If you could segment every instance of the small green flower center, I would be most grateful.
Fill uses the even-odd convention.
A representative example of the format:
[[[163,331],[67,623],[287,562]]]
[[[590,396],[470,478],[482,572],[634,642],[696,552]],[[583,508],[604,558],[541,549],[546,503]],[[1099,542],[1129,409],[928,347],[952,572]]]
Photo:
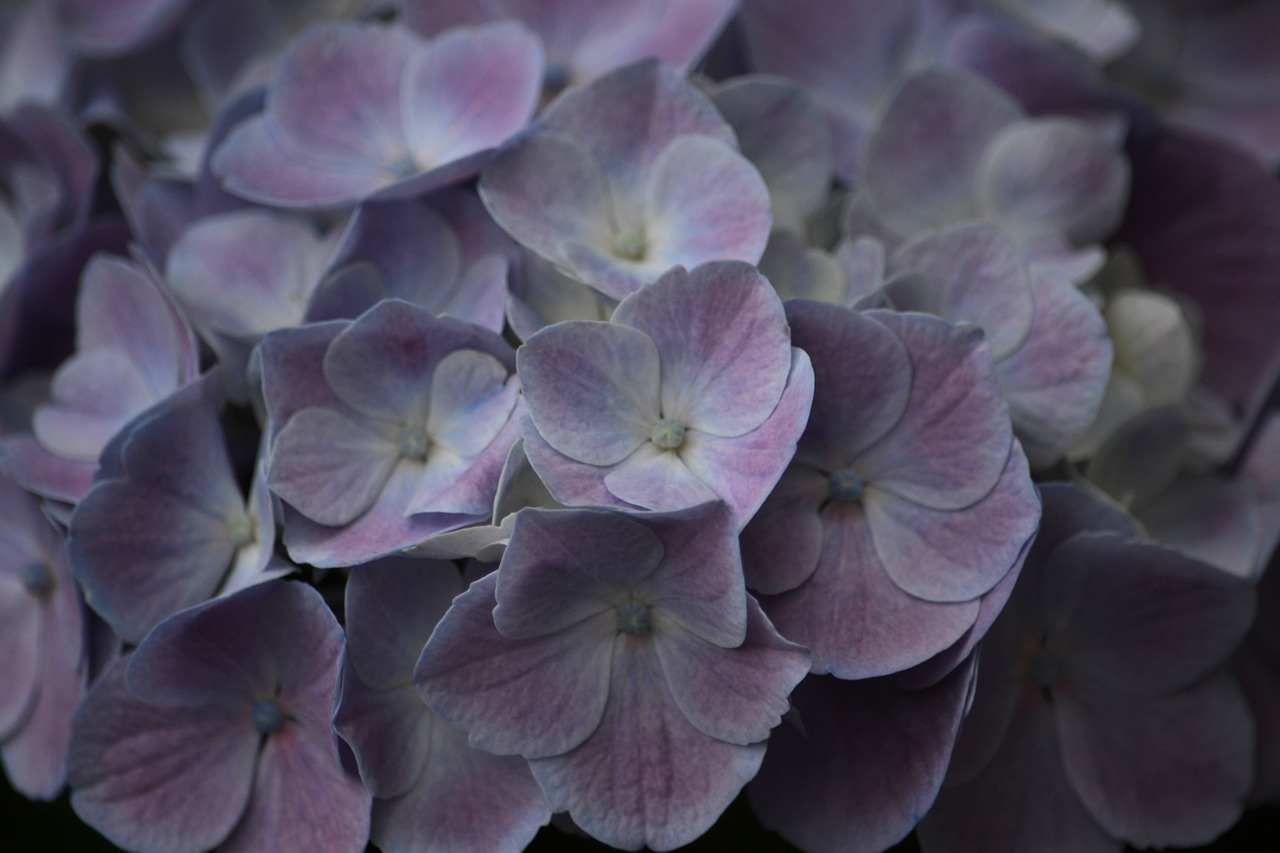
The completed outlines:
[[[646,241],[642,232],[636,229],[625,228],[615,233],[612,249],[614,255],[620,258],[633,261],[639,261],[645,257],[646,249]]]
[[[251,711],[251,719],[255,728],[260,734],[267,735],[279,730],[284,724],[285,720],[284,715],[278,703],[273,698],[256,703]]]
[[[32,561],[24,566],[22,572],[22,583],[25,589],[33,596],[39,598],[47,597],[52,591],[54,587],[54,578],[47,564],[39,561]]]
[[[421,461],[426,458],[429,446],[429,440],[424,428],[416,426],[405,426],[400,429],[397,438],[397,443],[401,455],[409,459]]]
[[[618,607],[616,611],[618,630],[623,633],[634,635],[647,633],[649,629],[649,612],[647,606],[636,600],[630,599]]]
[[[686,426],[669,418],[662,418],[653,428],[651,432],[651,441],[660,448],[671,450],[679,448],[683,443],[686,431]]]
[[[402,154],[387,164],[386,169],[396,180],[402,180],[415,175],[422,171],[414,160],[410,154]]]
[[[1062,676],[1065,668],[1064,660],[1060,654],[1046,647],[1040,647],[1032,658],[1028,673],[1028,677],[1033,684],[1043,689],[1049,689],[1055,686]]]
[[[229,539],[238,548],[247,546],[255,540],[256,526],[254,520],[247,513],[241,512],[226,521],[226,528]]]
[[[844,468],[831,473],[829,477],[829,498],[833,501],[844,503],[855,503],[861,499],[865,485],[864,479],[851,468]]]

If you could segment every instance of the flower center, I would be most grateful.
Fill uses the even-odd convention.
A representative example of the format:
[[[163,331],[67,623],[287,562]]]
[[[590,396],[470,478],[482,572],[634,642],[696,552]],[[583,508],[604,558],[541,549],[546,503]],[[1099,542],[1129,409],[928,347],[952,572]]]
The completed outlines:
[[[619,606],[616,612],[618,630],[623,633],[634,635],[647,633],[649,629],[649,614],[647,606],[638,601],[631,599]]]
[[[865,484],[863,478],[852,469],[844,468],[831,473],[829,477],[829,498],[834,501],[845,503],[855,503],[861,499]]]
[[[387,164],[386,169],[396,180],[402,180],[418,174],[421,170],[410,154],[402,154]]]
[[[426,458],[429,445],[429,441],[426,432],[422,427],[414,426],[405,426],[400,429],[397,438],[397,443],[401,455],[407,458],[420,461]]]
[[[284,724],[285,720],[284,715],[278,703],[273,698],[256,703],[251,711],[251,717],[254,727],[260,734],[267,735],[279,730]]]
[[[653,428],[651,434],[651,441],[660,448],[671,450],[679,448],[683,443],[686,431],[686,426],[669,418],[662,418]]]
[[[642,232],[635,229],[625,228],[615,233],[612,249],[614,255],[620,258],[633,261],[638,261],[644,258],[646,251],[646,241]]]
[[[44,562],[33,561],[24,566],[22,572],[22,584],[31,595],[38,598],[45,598],[54,588],[54,578],[48,567]]]
[[[256,531],[254,520],[243,511],[226,521],[226,529],[229,538],[237,548],[245,547],[254,541]]]
[[[1028,672],[1028,676],[1031,682],[1042,689],[1052,688],[1062,676],[1065,667],[1063,659],[1060,654],[1048,648],[1040,647],[1033,656]]]

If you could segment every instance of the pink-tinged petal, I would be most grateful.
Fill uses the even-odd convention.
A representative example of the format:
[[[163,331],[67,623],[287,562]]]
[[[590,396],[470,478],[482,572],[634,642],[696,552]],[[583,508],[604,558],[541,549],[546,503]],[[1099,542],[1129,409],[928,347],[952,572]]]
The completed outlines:
[[[173,245],[166,260],[165,278],[175,295],[202,325],[224,334],[236,336],[258,336],[277,328],[300,325],[312,290],[317,284],[330,247],[309,223],[255,208],[206,218],[189,227]]]
[[[349,654],[344,656],[333,716],[334,731],[352,749],[363,784],[373,796],[380,798],[399,797],[410,791],[418,781],[428,760],[431,728],[439,724],[423,703],[411,681],[411,666],[404,685],[382,689],[377,689],[364,684],[356,673]]]
[[[902,340],[912,360],[912,377],[909,401],[895,428],[851,462],[859,475],[876,488],[933,509],[960,509],[990,493],[1009,460],[1011,431],[1007,410],[996,383],[990,348],[981,330],[969,324],[955,325],[927,315],[878,312],[873,316]]]
[[[543,439],[531,420],[526,417],[520,422],[520,435],[532,467],[558,503],[568,506],[610,506],[632,508],[637,508],[616,497],[605,487],[604,477],[611,468],[581,463],[557,451]]]
[[[224,581],[241,543],[233,535],[232,524],[243,521],[245,502],[235,482],[216,411],[199,403],[172,407],[135,425],[124,440],[121,476],[101,479],[82,499],[72,516],[68,534],[69,553],[88,602],[126,642],[137,643],[163,618],[213,596]]]
[[[901,671],[924,661],[953,644],[972,626],[979,610],[978,602],[939,603],[915,599],[892,582],[880,562],[866,522],[857,506],[832,504],[823,511],[824,543],[816,571],[804,584],[786,593],[761,599],[765,611],[783,636],[812,649],[812,671],[819,674],[831,673],[840,678],[865,678]]]
[[[833,174],[831,143],[824,116],[817,104],[801,87],[782,78],[763,75],[749,75],[732,79],[716,89],[712,96],[713,102],[735,130],[743,155],[758,168],[770,192],[774,227],[805,234],[806,220],[825,203]]]
[[[95,462],[108,441],[127,423],[158,400],[146,380],[126,354],[114,349],[81,350],[59,368],[50,387],[51,401],[38,408],[32,422],[34,434],[43,446],[61,457],[80,462]]]
[[[1232,654],[1249,628],[1255,610],[1253,585],[1171,549],[1106,533],[1087,533],[1073,537],[1054,551],[1044,569],[1043,600],[1054,649],[1062,656],[1070,680],[1105,688],[1118,696],[1144,698],[1168,693],[1192,683]]]
[[[503,149],[483,170],[478,187],[479,195],[495,221],[519,243],[547,259],[563,262],[561,245],[567,241],[604,248],[612,245],[615,221],[604,174],[592,154],[577,141],[565,135],[540,130],[525,137],[511,147]]]
[[[354,673],[364,685],[376,691],[412,683],[413,668],[430,633],[456,595],[462,592],[463,586],[455,565],[441,561],[401,558],[389,558],[363,567],[349,576],[345,596],[347,654]]]
[[[1081,121],[1056,117],[1019,122],[1006,128],[993,139],[979,168],[978,193],[983,211],[1017,234],[1045,230],[1060,232],[1076,245],[1106,239],[1119,223],[1128,198],[1129,170],[1127,162],[1110,142]]]
[[[612,610],[627,600],[635,586],[647,579],[662,562],[665,550],[657,535],[645,525],[622,514],[584,510],[550,510],[528,509],[518,513],[515,526],[501,565],[496,590],[498,604],[493,613],[493,622],[502,635],[513,640],[525,640],[556,633]]]
[[[769,191],[756,168],[730,145],[704,136],[684,136],[669,144],[654,164],[645,200],[644,235],[648,245],[645,260],[665,268],[678,264],[689,267],[715,260],[732,259],[755,263],[763,254],[772,225]]]
[[[482,850],[497,853],[519,853],[550,818],[550,810],[524,759],[513,756],[495,756],[469,747],[465,734],[435,719],[429,729],[429,758],[415,787],[398,799],[374,802],[371,840],[387,853],[413,853],[425,850]]]
[[[874,211],[892,229],[906,235],[977,216],[980,212],[974,190],[978,167],[991,141],[1004,128],[1023,117],[1015,102],[981,78],[958,70],[939,68],[916,74],[897,90],[867,142],[864,185]]]
[[[500,144],[523,128],[531,117],[541,89],[543,58],[541,44],[528,30],[514,22],[508,21],[475,28],[451,30],[429,43],[409,60],[400,89],[408,150],[420,169],[430,169]]]
[[[72,719],[72,738],[68,761],[68,781],[72,789],[71,803],[78,816],[117,844],[133,849],[199,853],[221,843],[240,820],[250,797],[260,738],[249,716],[249,707],[210,706],[179,710],[146,704],[133,696],[125,686],[126,658],[110,667],[91,690]]]
[[[517,353],[517,366],[530,416],[540,435],[557,451],[590,465],[612,465],[623,461],[645,443],[661,417],[659,353],[652,339],[641,331],[613,323],[571,322],[548,327],[531,336]]]
[[[819,511],[829,494],[828,475],[802,464],[793,464],[783,474],[758,511],[742,531],[741,546],[745,580],[748,587],[762,595],[773,595],[797,587],[809,578],[816,568],[822,551],[823,531]]]
[[[443,358],[457,349],[468,348],[487,353],[511,368],[515,368],[511,350],[496,333],[450,318],[437,318],[424,309],[399,300],[386,300],[371,308],[334,340],[324,358],[324,375],[336,395],[350,407],[367,416],[398,423],[425,424],[430,409],[431,391],[434,372]]]
[[[814,391],[814,375],[805,351],[792,347],[792,369],[778,405],[763,424],[750,432],[729,439],[696,431],[688,434],[680,455],[685,466],[732,508],[739,529],[748,522],[773,488],[793,456],[809,415]]]
[[[1173,695],[1155,698],[1118,696],[1107,688],[1057,689],[1054,693],[1062,757],[1067,775],[1083,802],[1108,833],[1140,847],[1190,846],[1209,843],[1238,820],[1254,777],[1254,720],[1241,688],[1232,675],[1223,672]]]
[[[523,412],[523,404],[512,381],[493,401],[492,409],[501,410],[512,397],[515,405],[510,418],[501,424],[501,430],[477,456],[464,458],[440,443],[431,449],[425,468],[414,462],[402,462],[403,466],[413,471],[416,482],[411,499],[401,505],[405,513],[446,513],[475,517],[476,521],[490,520],[500,477],[508,452],[518,436],[517,423]]]
[[[314,163],[282,140],[264,116],[254,116],[239,124],[216,150],[211,161],[211,168],[227,191],[237,196],[266,205],[305,209],[335,207],[354,203],[395,181],[395,177],[378,162],[371,160],[350,161],[337,169]]]
[[[448,354],[437,365],[433,377],[426,428],[430,439],[465,457],[476,456],[492,443],[510,420],[520,388],[518,382],[511,378],[509,368],[490,354],[463,348]]]
[[[615,311],[611,322],[637,328],[654,340],[661,363],[661,414],[703,432],[725,437],[743,434],[761,425],[776,407],[787,382],[792,360],[789,327],[780,301],[766,280],[751,265],[730,260],[704,264],[689,272],[677,267],[639,292],[624,300]]]
[[[268,94],[266,118],[268,126],[316,165],[342,171],[367,162],[384,167],[408,152],[401,103],[401,81],[412,58],[423,49],[423,41],[403,27],[333,23],[314,26],[292,42],[281,61]]]
[[[993,358],[1000,360],[1026,341],[1034,315],[1034,302],[1029,271],[1010,237],[999,227],[984,223],[966,223],[922,234],[907,242],[894,253],[892,265],[894,273],[918,273],[924,281],[897,281],[889,285],[889,299],[898,310],[913,310],[939,315],[952,322],[969,322],[981,327],[991,343]]]
[[[671,697],[657,653],[646,640],[623,636],[615,647],[608,703],[598,729],[581,746],[569,753],[531,761],[530,765],[553,811],[568,810],[576,824],[600,840],[617,847],[637,849],[646,844],[653,850],[669,850],[691,841],[710,827],[759,767],[765,744],[738,746],[708,737],[690,724]]]
[[[734,134],[710,101],[667,66],[655,59],[645,59],[610,72],[584,87],[567,90],[542,116],[541,127],[573,138],[591,153],[605,175],[617,211],[639,211],[656,161],[673,141],[685,135],[704,135],[736,147]]]
[[[802,722],[803,732],[785,725],[772,736],[761,771],[748,789],[753,809],[762,824],[803,849],[820,853],[871,853],[887,849],[907,835],[932,803],[942,783],[973,677],[974,667],[964,666],[936,685],[920,690],[903,689],[890,680],[848,681],[825,677],[807,679],[791,698]]]
[[[809,670],[809,653],[802,647],[787,641],[778,634],[754,600],[747,598],[747,634],[742,644],[729,650],[706,641],[676,624],[667,622],[661,610],[655,611],[653,646],[673,700],[688,721],[706,736],[734,744],[747,745],[765,740],[789,708],[788,696]]]
[[[320,593],[306,584],[280,581],[261,584],[221,600],[228,609],[233,602],[239,607],[256,606],[257,633],[262,637],[267,656],[277,669],[276,687],[280,702],[291,722],[328,737],[331,727],[331,716],[343,645],[342,629],[332,611]],[[135,678],[131,671],[129,685],[134,686]]]
[[[89,490],[98,467],[97,462],[74,462],[52,454],[32,435],[17,434],[0,438],[0,473],[32,492],[43,497],[74,504]]]
[[[1024,853],[1029,850],[1051,849],[1057,853],[1121,853],[1123,842],[1110,836],[1083,805],[1063,769],[1053,710],[1037,698],[1020,710],[993,760],[981,776],[957,786],[947,779],[934,804],[917,829],[917,836],[925,853],[966,853],[977,850],[992,853]]]
[[[1001,478],[986,496],[966,508],[942,511],[928,508],[869,487],[863,498],[864,511],[878,555],[888,575],[907,593],[931,601],[968,601],[989,591],[1014,568],[1038,526],[1041,505],[1028,471],[1026,459],[1019,446],[1013,444]]]
[[[618,257],[611,244],[606,248],[571,239],[557,246],[557,262],[570,277],[586,284],[608,301],[620,300],[636,292],[657,279],[672,267],[667,258],[661,253],[650,253],[644,260],[636,261]]]
[[[178,21],[190,5],[190,0],[72,0],[62,0],[57,6],[60,25],[65,28],[78,51],[93,55],[113,55],[130,51],[151,39],[161,35]]]
[[[662,449],[651,443],[646,443],[624,460],[608,469],[604,474],[603,482],[607,490],[619,499],[640,507],[661,512],[684,509],[721,499],[686,463],[677,452]]]
[[[630,44],[613,46],[629,60],[655,56],[684,74],[701,56],[734,13],[738,4],[735,0],[692,0],[692,2],[644,4],[657,9],[656,17],[645,35],[639,38],[636,32],[628,34]],[[593,9],[599,4],[590,4]],[[614,52],[608,51],[606,57]]]
[[[377,270],[376,281],[386,284],[380,289],[406,301],[426,307],[438,315],[444,312],[436,310],[447,298],[448,289],[456,287],[463,263],[462,249],[454,229],[435,211],[415,201],[403,200],[378,200],[361,204],[349,220],[330,265],[333,271],[364,261]],[[360,308],[359,314],[376,303],[375,299]]]
[[[283,727],[265,739],[253,779],[253,793],[243,818],[219,849],[228,853],[249,853],[270,848],[286,838],[315,853],[361,853],[369,838],[371,798],[358,778],[345,772],[327,726],[319,730],[287,721]],[[306,796],[299,796],[300,789],[305,789]]]
[[[1113,349],[1103,318],[1086,296],[1075,286],[1033,274],[1035,314],[1026,343],[997,365],[997,376],[1017,435],[1023,445],[1033,470],[1039,470],[1059,459],[1088,429],[1099,410],[1111,371]]]
[[[381,493],[400,457],[393,428],[366,418],[355,419],[330,409],[308,408],[295,414],[277,435],[268,472],[268,483],[273,492],[318,523],[335,526],[348,524],[370,508]]]
[[[902,341],[882,324],[851,310],[835,310],[831,306],[806,300],[794,300],[786,305],[786,315],[792,330],[792,343],[810,355],[814,377],[813,408],[800,443],[800,456],[810,464],[819,464],[833,471],[848,465],[850,460],[886,435],[900,420],[911,396],[912,361]]]
[[[271,438],[298,412],[309,407],[341,409],[342,405],[327,383],[322,370],[323,358],[334,338],[351,324],[345,321],[331,321],[275,331],[269,334],[257,348],[260,365],[263,398],[269,419]]]
[[[492,623],[497,577],[493,574],[476,581],[458,598],[435,629],[416,666],[414,677],[423,700],[444,720],[469,732],[471,746],[499,754],[517,753],[530,757],[557,755],[569,751],[591,736],[599,725],[610,693],[609,682],[617,619],[610,612],[554,634],[520,641],[503,637]]]

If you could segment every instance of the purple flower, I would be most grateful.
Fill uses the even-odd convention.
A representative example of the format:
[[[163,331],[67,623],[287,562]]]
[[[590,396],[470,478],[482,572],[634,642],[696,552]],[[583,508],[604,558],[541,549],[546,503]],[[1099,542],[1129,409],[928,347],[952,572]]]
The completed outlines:
[[[397,300],[384,300],[354,321],[336,321],[272,333],[262,344],[263,395],[272,425],[267,485],[292,508],[286,512],[284,540],[294,560],[328,566],[354,564],[401,549],[437,533],[489,518],[501,468],[515,435],[518,392],[512,349],[495,333],[451,318],[436,318],[427,311]]]
[[[221,852],[271,849],[283,839],[321,853],[358,853],[368,839],[370,796],[342,767],[329,725],[342,645],[342,631],[316,591],[302,584],[272,581],[182,612],[159,625],[129,657],[118,660],[103,674],[74,716],[68,774],[75,813],[118,845],[149,853],[195,853],[215,847]]]
[[[557,500],[569,505],[598,504],[670,511],[717,499],[728,502],[740,527],[754,513],[787,465],[807,416],[812,394],[812,373],[805,353],[793,348],[782,304],[762,276],[743,262],[711,262],[688,272],[678,267],[624,301],[615,309],[611,322],[567,322],[548,327],[532,336],[516,354],[530,416],[522,428],[528,457]]]
[[[733,518],[724,505],[710,504],[677,513],[636,516],[593,510],[525,510],[520,514],[499,571],[473,583],[442,619],[422,653],[414,676],[424,700],[444,719],[467,730],[474,747],[526,757],[553,810],[567,810],[579,826],[603,841],[626,849],[678,847],[705,831],[758,769],[767,736],[788,706],[786,696],[808,669],[808,654],[779,637],[742,585]]]
[[[428,42],[403,27],[341,23],[313,26],[292,42],[276,70],[263,114],[250,118],[232,132],[214,155],[213,168],[231,192],[267,204],[298,207],[333,207],[352,203],[376,194],[407,197],[472,176],[491,149],[524,127],[534,109],[542,71],[542,52],[536,40],[519,25],[508,22],[452,30]]]

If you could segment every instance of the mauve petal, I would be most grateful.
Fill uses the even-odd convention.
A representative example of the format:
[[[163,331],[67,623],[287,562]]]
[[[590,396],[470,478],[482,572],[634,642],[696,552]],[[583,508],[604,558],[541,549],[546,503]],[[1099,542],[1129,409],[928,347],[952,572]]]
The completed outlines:
[[[911,395],[912,361],[902,341],[887,328],[861,313],[807,300],[792,300],[786,304],[786,315],[792,330],[792,343],[810,355],[814,377],[813,408],[800,443],[800,456],[810,464],[821,464],[830,472],[847,466],[853,458],[887,434],[901,418]]]
[[[645,198],[644,221],[647,260],[665,268],[678,264],[690,267],[713,260],[734,259],[754,263],[761,259],[772,225],[769,192],[755,167],[728,144],[703,136],[683,136],[670,143],[655,162]]]
[[[1254,580],[1267,564],[1262,549],[1263,542],[1262,519],[1253,489],[1246,481],[1204,477],[1187,477],[1179,480],[1160,498],[1134,510],[1153,538],[1172,545],[1188,555],[1209,563],[1239,577]]]
[[[346,586],[345,601],[347,653],[351,667],[362,683],[373,690],[385,690],[412,682],[412,674],[423,645],[455,596],[464,590],[455,565],[444,561],[400,558],[388,558],[352,571]]]
[[[1127,161],[1106,139],[1078,120],[1055,117],[1018,122],[1004,129],[992,141],[979,168],[977,193],[985,213],[1003,224],[1014,234],[1050,230],[1063,234],[1076,245],[1108,238],[1119,222],[1128,197],[1129,173]]]
[[[590,465],[612,465],[623,461],[648,440],[661,415],[659,396],[660,371],[658,350],[650,336],[629,327],[612,323],[568,322],[548,327],[531,336],[517,352],[517,368],[531,419],[542,437],[558,451]]]
[[[755,268],[744,262],[720,261],[704,264],[689,272],[677,267],[618,305],[611,321],[641,330],[655,342],[661,363],[661,414],[699,430],[721,436],[739,436],[761,425],[778,404],[791,367],[791,342],[785,313],[775,292]]]
[[[493,625],[496,573],[475,581],[468,591],[459,596],[431,635],[415,668],[414,679],[426,704],[448,722],[468,731],[470,745],[490,752],[530,756],[559,755],[579,745],[597,729],[610,692],[609,683],[617,625],[611,612],[556,633],[527,640],[512,640],[501,635]]]
[[[34,436],[27,434],[17,434],[0,438],[0,473],[32,492],[46,498],[71,504],[76,503],[90,489],[98,464],[94,462],[74,462],[55,455],[44,448]]]
[[[384,489],[394,467],[401,460],[392,427],[357,415],[358,420],[329,409],[307,408],[295,414],[276,437],[267,477],[271,490],[315,522],[333,526],[347,525],[370,508]]]
[[[826,198],[833,174],[831,142],[825,119],[817,102],[798,85],[782,78],[763,75],[748,75],[731,79],[713,91],[712,100],[736,132],[743,156],[757,167],[769,190],[774,225],[803,235],[807,218],[821,207]]]
[[[268,97],[266,117],[269,127],[278,128],[281,138],[292,144],[316,166],[330,166],[339,172],[368,163],[383,167],[408,153],[400,100],[401,81],[412,58],[424,48],[421,39],[403,27],[333,23],[313,26],[293,41],[279,63]]]
[[[1024,853],[1029,850],[1051,850],[1055,853],[1119,853],[1125,845],[1104,831],[1081,802],[1063,771],[1053,709],[1037,700],[1016,716],[998,753],[981,776],[957,787],[947,780],[932,807],[919,826],[916,834],[925,853],[968,853],[979,850],[989,853]]]
[[[639,211],[655,162],[673,140],[686,135],[706,135],[736,148],[734,133],[709,100],[666,65],[652,57],[623,67],[596,79],[590,85],[565,91],[542,116],[541,127],[573,138],[593,155],[607,179],[616,210]]]
[[[465,457],[475,457],[494,441],[510,419],[517,400],[519,385],[510,375],[508,367],[488,353],[463,349],[449,353],[436,365],[430,395],[430,407],[426,423],[427,433],[431,440]]]
[[[941,602],[971,600],[991,590],[1017,563],[1038,526],[1041,507],[1021,449],[1014,444],[1001,477],[989,494],[970,506],[954,510],[933,510],[870,487],[864,496],[863,507],[877,553],[888,575],[905,591],[922,599]]]
[[[175,242],[166,259],[165,278],[176,296],[202,324],[221,333],[236,336],[258,336],[277,328],[300,325],[312,290],[317,286],[329,247],[312,226],[304,221],[257,209],[247,209],[205,218],[188,228]]]
[[[220,844],[239,822],[250,797],[260,740],[245,706],[242,720],[237,718],[237,709],[217,705],[179,710],[142,703],[126,689],[124,673],[128,659],[122,659],[108,669],[85,698],[72,720],[72,738],[68,761],[68,781],[73,790],[70,803],[78,816],[117,844],[137,850],[148,850],[199,853]]]
[[[932,803],[941,785],[973,677],[973,666],[962,667],[942,682],[922,690],[903,689],[887,679],[847,681],[827,677],[807,679],[791,697],[804,729],[784,725],[774,733],[759,775],[748,788],[753,810],[762,824],[803,849],[816,852],[877,853],[904,839]]]
[[[952,322],[970,322],[983,328],[991,344],[993,358],[1000,360],[1023,343],[1030,331],[1035,310],[1029,271],[1009,236],[999,227],[985,223],[965,223],[921,234],[901,246],[892,256],[893,273],[919,273],[924,281],[897,281],[888,286],[889,299],[898,310],[921,311],[941,316]]]
[[[858,474],[876,488],[933,509],[960,509],[990,493],[1009,460],[1011,430],[1007,409],[996,384],[989,346],[981,330],[968,324],[956,325],[925,315],[876,312],[873,317],[896,334],[907,347],[913,367],[910,397],[901,418],[890,432],[851,461]]]
[[[829,495],[828,475],[799,463],[789,467],[741,534],[741,546],[745,580],[748,587],[762,595],[772,595],[792,589],[805,582],[816,569],[822,551],[823,531],[819,511]]]
[[[21,581],[22,564],[27,558],[20,553],[11,554],[0,544],[0,554],[7,570],[11,566],[16,571],[0,579],[0,669],[7,687],[0,697],[0,737],[8,737],[26,718],[38,695],[46,638],[43,631],[44,617],[40,603]]]
[[[814,391],[814,379],[808,356],[799,348],[792,348],[792,369],[778,405],[762,425],[747,433],[729,439],[696,431],[687,434],[681,457],[686,467],[732,508],[740,528],[748,522],[773,488],[793,456],[809,415]]]
[[[1252,715],[1238,682],[1228,673],[1221,673],[1173,695],[1155,698],[1118,696],[1109,689],[1054,690],[1061,753],[1067,775],[1081,799],[1108,833],[1143,848],[1208,844],[1238,820],[1253,779],[1255,737]]]
[[[427,850],[518,853],[532,840],[538,828],[550,820],[550,810],[524,759],[514,756],[495,756],[469,747],[465,734],[436,719],[429,731],[430,756],[415,787],[403,796],[387,801],[374,802],[371,840],[385,853],[417,853]]]
[[[560,632],[617,607],[629,599],[637,584],[647,579],[662,562],[665,549],[656,534],[645,525],[622,514],[585,510],[550,510],[528,509],[520,511],[498,574],[493,622],[500,633],[511,640],[527,640]]]
[[[345,655],[333,715],[333,730],[352,749],[364,787],[376,798],[401,797],[415,786],[428,759],[431,729],[442,724],[424,705],[410,679],[403,685],[382,690],[365,685],[356,673],[349,655]]]
[[[503,391],[492,400],[492,408],[500,410],[513,401],[514,409],[497,434],[475,457],[463,457],[441,444],[432,449],[424,469],[417,471],[419,464],[401,463],[416,471],[417,484],[411,499],[403,506],[406,513],[445,513],[476,517],[475,521],[492,520],[492,511],[502,470],[511,447],[518,437],[518,420],[524,413],[522,401],[513,378]]]
[[[267,737],[262,747],[253,781],[253,793],[243,818],[219,849],[223,853],[255,853],[279,844],[281,838],[315,853],[359,853],[364,850],[369,837],[371,798],[358,778],[345,773],[327,725],[320,730],[287,722],[284,727]]]
[[[738,746],[708,737],[690,724],[673,700],[655,650],[646,639],[621,635],[615,647],[608,703],[596,732],[572,752],[531,761],[530,766],[553,811],[568,811],[577,825],[605,843],[621,848],[667,850],[686,844],[707,830],[759,768],[765,744]]]
[[[268,335],[256,349],[261,367],[262,396],[268,416],[268,433],[272,439],[294,414],[308,407],[341,409],[342,405],[329,386],[322,371],[323,358],[330,344],[338,334],[349,326],[349,322],[339,320],[274,331]]]
[[[42,445],[59,456],[73,461],[94,462],[110,439],[135,416],[157,402],[159,398],[127,354],[114,349],[97,348],[78,352],[59,367],[50,386],[51,400],[37,409],[32,420],[32,430]]]
[[[475,28],[450,30],[428,44],[408,61],[400,91],[408,149],[421,170],[434,168],[487,148],[496,147],[525,126],[534,111],[541,88],[543,62],[542,45],[527,29],[511,20]]]
[[[221,180],[226,191],[261,204],[302,209],[335,207],[354,203],[395,181],[395,176],[374,160],[351,161],[336,169],[312,162],[293,147],[283,142],[265,117],[253,116],[238,125],[215,151],[211,161],[211,169]]]
[[[558,503],[568,506],[606,506],[636,508],[611,494],[605,486],[604,479],[611,467],[601,467],[578,462],[556,450],[542,438],[530,419],[526,417],[520,422],[520,432],[530,464]]]
[[[495,221],[519,243],[549,260],[563,262],[561,247],[567,241],[605,249],[611,246],[616,225],[604,174],[592,154],[577,141],[565,135],[538,130],[499,152],[483,170],[478,187],[479,195]]]
[[[979,215],[974,183],[982,157],[997,133],[1023,116],[1016,102],[981,78],[960,70],[937,68],[912,76],[893,96],[869,138],[864,169],[865,189],[877,214],[891,228],[904,236]]]
[[[694,473],[676,452],[661,449],[647,442],[626,459],[608,469],[604,476],[604,484],[608,491],[619,499],[643,508],[661,512],[684,509],[721,498]]]
[[[813,673],[831,673],[840,678],[866,678],[904,670],[925,660],[950,646],[972,626],[979,610],[978,602],[938,603],[915,599],[892,582],[880,563],[866,522],[857,506],[830,504],[823,513],[825,539],[816,571],[803,585],[783,594],[762,599],[765,610],[784,637],[811,648]]]
[[[1071,681],[1107,689],[1115,695],[1142,698],[1165,694],[1194,682],[1227,659],[1249,629],[1256,608],[1253,584],[1168,548],[1107,533],[1086,533],[1073,537],[1054,551],[1044,569],[1043,600],[1052,648],[1061,655]]]
[[[672,267],[667,258],[661,254],[650,253],[645,259],[635,261],[619,257],[611,245],[606,248],[570,238],[559,244],[554,258],[567,275],[586,284],[606,300],[620,300],[636,292],[657,279]],[[613,240],[613,234],[606,239]]]
[[[788,695],[809,671],[809,653],[802,647],[789,642],[779,635],[754,600],[747,598],[747,634],[742,644],[729,650],[706,641],[665,618],[661,610],[654,612],[653,646],[673,700],[690,723],[707,736],[730,743],[746,745],[765,740],[789,708]]]

